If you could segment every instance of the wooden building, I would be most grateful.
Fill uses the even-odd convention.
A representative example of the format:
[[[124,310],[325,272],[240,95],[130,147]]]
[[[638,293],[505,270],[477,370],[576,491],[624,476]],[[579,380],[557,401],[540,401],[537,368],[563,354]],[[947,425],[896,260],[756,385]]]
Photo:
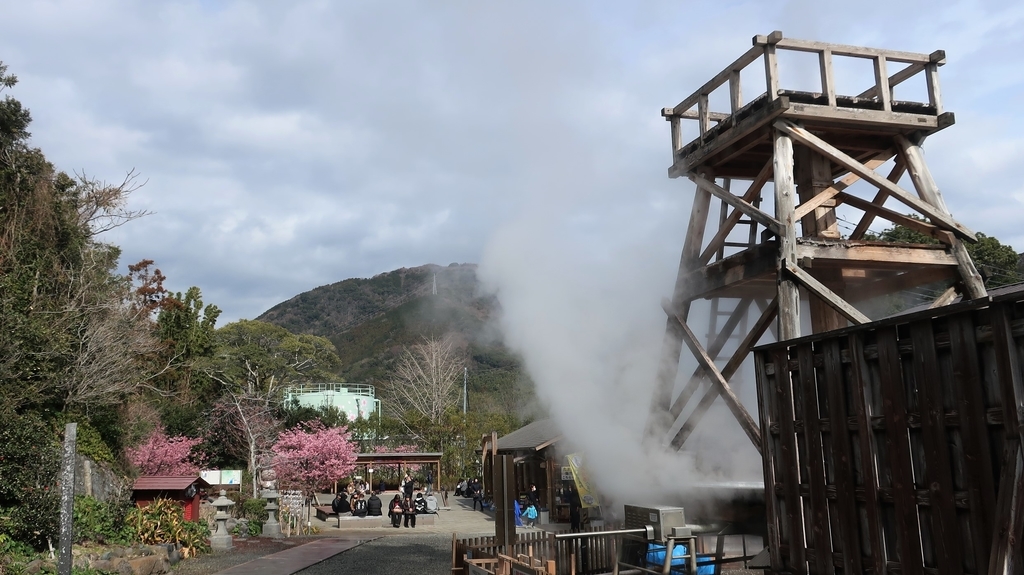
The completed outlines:
[[[502,437],[496,438],[496,450],[491,444],[491,438],[486,438],[483,452],[485,461],[483,466],[488,469],[487,460],[491,455],[509,455],[513,457],[514,467],[515,489],[517,496],[524,497],[532,483],[538,487],[538,496],[541,506],[550,510],[551,521],[558,521],[560,512],[568,521],[568,508],[555,499],[563,486],[561,471],[564,455],[557,450],[563,434],[554,419],[544,419],[529,424]],[[486,483],[491,474],[485,473],[485,491],[489,491],[489,487]]]
[[[805,322],[813,334],[871,321],[859,306],[868,299],[942,281],[934,306],[948,305],[959,292],[971,300],[987,296],[986,288],[963,243],[976,241],[976,235],[952,217],[925,161],[922,144],[927,136],[952,125],[955,117],[943,107],[938,72],[946,57],[941,50],[926,54],[790,39],[777,32],[753,38],[753,47],[685,99],[661,112],[671,125],[671,178],[685,177],[697,185],[673,295],[662,303],[667,317],[663,354],[647,429],[648,439],[681,448],[715,400],[721,397],[757,450],[763,444],[758,423],[738,398],[730,382],[764,334],[772,330],[777,341],[800,337]],[[867,241],[864,237],[872,224],[904,226],[938,240],[935,245]],[[806,76],[780,64],[783,57],[811,62],[806,74],[816,74],[820,91],[794,90],[794,82]],[[844,95],[836,86],[853,84],[836,72],[857,65],[869,66],[871,80]],[[691,351],[697,368],[684,374],[682,391],[674,394],[683,345]],[[708,300],[709,316],[690,317],[693,302]],[[757,87],[754,98],[744,99],[743,85]],[[693,333],[708,324],[706,341]],[[919,92],[897,97],[916,82]],[[802,305],[807,304],[809,321],[801,322]],[[772,214],[762,208],[762,199],[774,206]],[[851,66],[836,67],[842,59]]]
[[[200,495],[199,491],[203,489],[209,489],[211,485],[198,476],[144,476],[137,479],[133,487],[132,499],[135,504],[142,507],[158,499],[169,499],[177,502],[183,507],[185,519],[189,521],[199,521]]]
[[[763,450],[771,573],[944,575],[1024,573],[1024,337],[1024,285],[993,290],[991,296],[942,308],[914,312],[865,325],[763,346],[755,351]]]

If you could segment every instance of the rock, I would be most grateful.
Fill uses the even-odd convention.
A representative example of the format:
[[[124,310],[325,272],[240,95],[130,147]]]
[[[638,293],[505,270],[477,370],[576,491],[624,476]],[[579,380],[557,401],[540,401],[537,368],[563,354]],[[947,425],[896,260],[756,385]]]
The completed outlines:
[[[180,562],[182,558],[180,551],[176,549],[174,549],[168,553],[168,560],[170,565],[173,566]]]
[[[27,575],[36,575],[42,570],[43,562],[42,560],[37,559],[28,563],[24,569],[24,573]]]
[[[99,558],[102,561],[106,561],[108,562],[113,558],[113,554],[109,551],[107,551],[102,554],[101,554]]]
[[[121,559],[117,565],[117,571],[118,575],[136,575],[129,561],[125,559]]]
[[[135,575],[152,575],[155,566],[157,562],[157,558],[154,556],[144,556],[128,560]]]
[[[159,558],[168,559],[168,545],[162,545],[157,545],[149,546],[144,549],[146,555],[151,555],[155,556]]]
[[[124,557],[124,549],[120,547],[113,547],[107,552],[111,558],[117,558]]]
[[[110,572],[117,572],[117,565],[112,561],[108,559],[100,559],[91,561],[90,568],[97,571]]]

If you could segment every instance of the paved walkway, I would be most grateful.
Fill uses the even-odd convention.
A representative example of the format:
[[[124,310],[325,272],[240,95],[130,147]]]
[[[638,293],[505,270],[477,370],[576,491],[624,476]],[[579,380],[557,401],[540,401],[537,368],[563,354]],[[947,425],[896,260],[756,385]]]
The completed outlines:
[[[403,535],[448,534],[457,533],[460,537],[494,535],[494,517],[492,512],[473,511],[473,499],[449,497],[449,507],[438,512],[433,526],[420,526],[416,528],[344,528],[337,528],[337,519],[319,520],[313,517],[310,523],[320,530],[321,539],[254,560],[221,572],[216,575],[290,575],[372,540],[382,537],[399,537]],[[389,492],[380,497],[386,505],[396,492]]]

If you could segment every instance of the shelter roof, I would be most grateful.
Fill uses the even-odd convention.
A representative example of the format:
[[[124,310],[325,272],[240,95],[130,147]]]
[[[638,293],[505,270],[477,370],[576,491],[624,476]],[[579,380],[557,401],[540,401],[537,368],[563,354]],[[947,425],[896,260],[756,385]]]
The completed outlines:
[[[435,462],[440,460],[442,456],[442,452],[392,453],[358,453],[356,461],[357,464],[399,462],[406,463],[429,462]]]
[[[554,419],[543,419],[529,424],[498,439],[497,445],[498,451],[531,450],[539,450],[553,444],[562,438],[561,430]]]
[[[142,476],[135,481],[134,490],[138,491],[143,490],[157,490],[162,491],[179,490],[183,490],[193,484],[203,488],[208,488],[212,486],[199,476]]]

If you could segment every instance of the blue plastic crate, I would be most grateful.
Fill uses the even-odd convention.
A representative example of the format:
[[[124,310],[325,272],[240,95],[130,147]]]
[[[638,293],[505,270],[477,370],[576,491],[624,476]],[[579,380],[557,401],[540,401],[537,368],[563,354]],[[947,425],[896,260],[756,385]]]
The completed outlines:
[[[674,545],[671,563],[671,568],[670,572],[674,575],[687,575],[688,559],[686,556],[688,553],[688,546],[684,544]],[[667,546],[653,543],[648,545],[648,549],[646,557],[647,568],[660,568],[664,565]],[[711,555],[698,554],[697,558],[698,564],[696,575],[714,575],[715,570],[713,564],[700,565],[714,559]]]

